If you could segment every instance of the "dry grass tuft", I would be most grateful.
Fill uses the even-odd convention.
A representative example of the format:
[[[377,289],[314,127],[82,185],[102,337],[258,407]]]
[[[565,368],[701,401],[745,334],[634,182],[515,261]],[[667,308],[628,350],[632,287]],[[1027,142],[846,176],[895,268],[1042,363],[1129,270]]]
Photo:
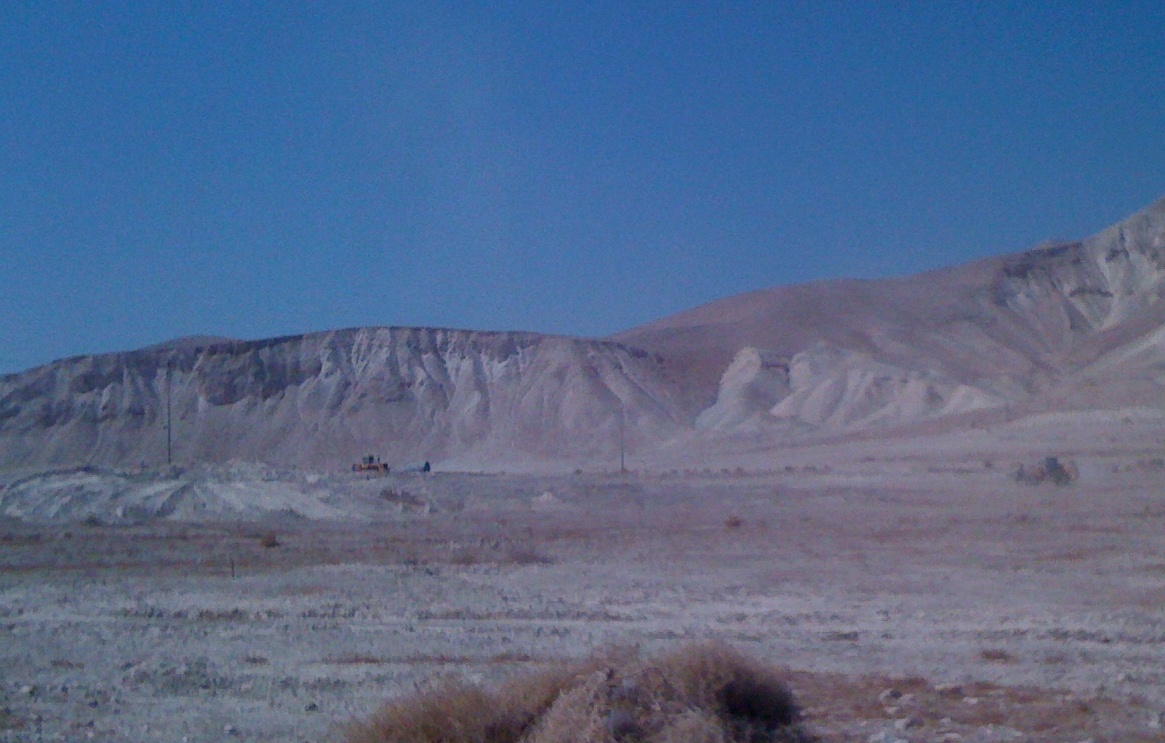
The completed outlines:
[[[553,558],[543,554],[532,548],[528,547],[515,546],[508,549],[501,561],[502,563],[522,566],[523,565],[538,565],[551,564],[554,562]]]
[[[21,730],[25,725],[25,721],[18,717],[7,708],[0,709],[0,731],[9,730]]]
[[[376,656],[357,653],[338,657],[326,658],[322,661],[325,663],[340,665],[378,665],[391,662],[390,660]]]
[[[980,657],[985,661],[997,663],[1013,663],[1017,660],[1015,656],[1005,650],[997,648],[986,648],[981,650]]]
[[[457,682],[449,682],[424,692],[392,703],[378,711],[368,723],[348,731],[347,740],[351,743],[478,743],[489,739],[482,736],[494,715],[490,698],[480,689]]]
[[[613,650],[588,660],[521,676],[492,691],[458,682],[448,682],[389,703],[365,723],[353,726],[347,731],[347,743],[584,743],[590,741],[629,743],[804,743],[814,740],[799,724],[801,712],[792,694],[777,673],[721,643],[686,646],[655,660],[641,660],[635,651]]]
[[[504,566],[523,566],[552,564],[554,559],[529,546],[499,544],[483,545],[459,548],[447,557],[448,564],[459,567],[472,567],[481,565]],[[426,562],[440,562],[437,558]]]
[[[808,740],[797,728],[800,710],[791,692],[775,671],[722,644],[714,643],[685,647],[661,659],[653,668],[679,692],[679,698],[697,711],[710,714],[724,726],[728,741],[785,741]]]

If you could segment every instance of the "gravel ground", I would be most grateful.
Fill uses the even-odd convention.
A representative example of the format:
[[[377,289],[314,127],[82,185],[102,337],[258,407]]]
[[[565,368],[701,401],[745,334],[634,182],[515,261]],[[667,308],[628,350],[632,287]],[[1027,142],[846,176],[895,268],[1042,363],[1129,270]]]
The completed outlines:
[[[0,741],[338,741],[344,722],[366,717],[386,699],[452,673],[484,683],[616,644],[633,644],[653,653],[690,640],[717,638],[786,669],[814,730],[828,741],[1161,741],[1165,733],[1165,502],[1155,461],[1140,451],[1081,460],[1081,479],[1068,487],[1018,485],[1000,465],[954,457],[853,456],[849,467],[812,465],[655,474],[356,476],[264,473],[262,492],[295,487],[294,503],[313,493],[340,517],[309,519],[269,510],[198,520],[0,522]]]

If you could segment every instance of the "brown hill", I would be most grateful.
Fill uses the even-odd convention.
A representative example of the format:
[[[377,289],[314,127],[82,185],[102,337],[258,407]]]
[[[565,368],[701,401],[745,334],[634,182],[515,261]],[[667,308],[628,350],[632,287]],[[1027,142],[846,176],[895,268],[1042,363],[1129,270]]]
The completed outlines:
[[[717,401],[723,374],[743,348],[756,348],[792,360],[800,354],[821,357],[820,343],[846,351],[846,363],[853,367],[855,354],[884,367],[873,376],[936,375],[948,386],[973,388],[984,396],[982,401],[1064,401],[1065,394],[1086,382],[1106,387],[1105,400],[1135,402],[1160,389],[1165,304],[1159,302],[1165,280],[1165,202],[1164,198],[1130,218],[1082,242],[1045,246],[1026,252],[898,279],[826,282],[761,290],[723,299],[614,336],[613,340],[648,350],[672,362],[684,384],[684,400],[689,410],[703,410]],[[817,363],[816,377],[825,379],[833,365]]]
[[[686,444],[723,433],[758,430],[783,437],[912,423],[990,409],[1022,412],[1145,405],[1161,407],[1165,379],[1165,208],[1165,199],[1091,238],[899,279],[825,282],[756,291],[714,302],[604,340],[419,328],[362,328],[248,342],[206,338],[183,339],[132,352],[71,358],[0,379],[0,467],[164,462],[167,389],[170,402],[176,462],[246,459],[341,467],[370,451],[396,464],[430,459],[456,467],[494,469],[538,463],[614,463],[623,444],[644,456],[668,441],[672,456]]]

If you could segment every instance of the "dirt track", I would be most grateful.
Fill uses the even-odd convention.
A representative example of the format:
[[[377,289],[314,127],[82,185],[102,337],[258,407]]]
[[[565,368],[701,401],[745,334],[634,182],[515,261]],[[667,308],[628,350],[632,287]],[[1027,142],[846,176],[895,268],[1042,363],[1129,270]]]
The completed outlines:
[[[835,741],[1153,741],[1165,734],[1165,506],[1150,462],[1141,468],[1091,465],[1080,482],[1065,488],[1020,486],[998,467],[869,461],[860,472],[801,467],[762,474],[499,476],[442,475],[393,481],[382,521],[351,524],[302,520],[188,525],[158,522],[132,527],[6,523],[0,530],[0,740],[277,741],[335,739],[339,723],[366,715],[387,697],[446,673],[487,681],[617,642],[656,651],[688,639],[717,638],[787,668],[814,730]]]

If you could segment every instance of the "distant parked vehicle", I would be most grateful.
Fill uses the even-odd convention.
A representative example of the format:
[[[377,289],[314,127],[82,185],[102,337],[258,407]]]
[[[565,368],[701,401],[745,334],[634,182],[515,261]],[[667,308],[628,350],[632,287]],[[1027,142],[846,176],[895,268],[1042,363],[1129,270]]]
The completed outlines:
[[[1074,461],[1061,462],[1056,456],[1047,456],[1039,465],[1029,465],[1019,464],[1012,477],[1017,481],[1026,485],[1038,486],[1047,480],[1058,486],[1066,486],[1079,479],[1080,473]]]
[[[389,465],[380,461],[379,457],[370,454],[363,457],[360,462],[352,465],[352,470],[355,472],[389,473],[390,469]]]

